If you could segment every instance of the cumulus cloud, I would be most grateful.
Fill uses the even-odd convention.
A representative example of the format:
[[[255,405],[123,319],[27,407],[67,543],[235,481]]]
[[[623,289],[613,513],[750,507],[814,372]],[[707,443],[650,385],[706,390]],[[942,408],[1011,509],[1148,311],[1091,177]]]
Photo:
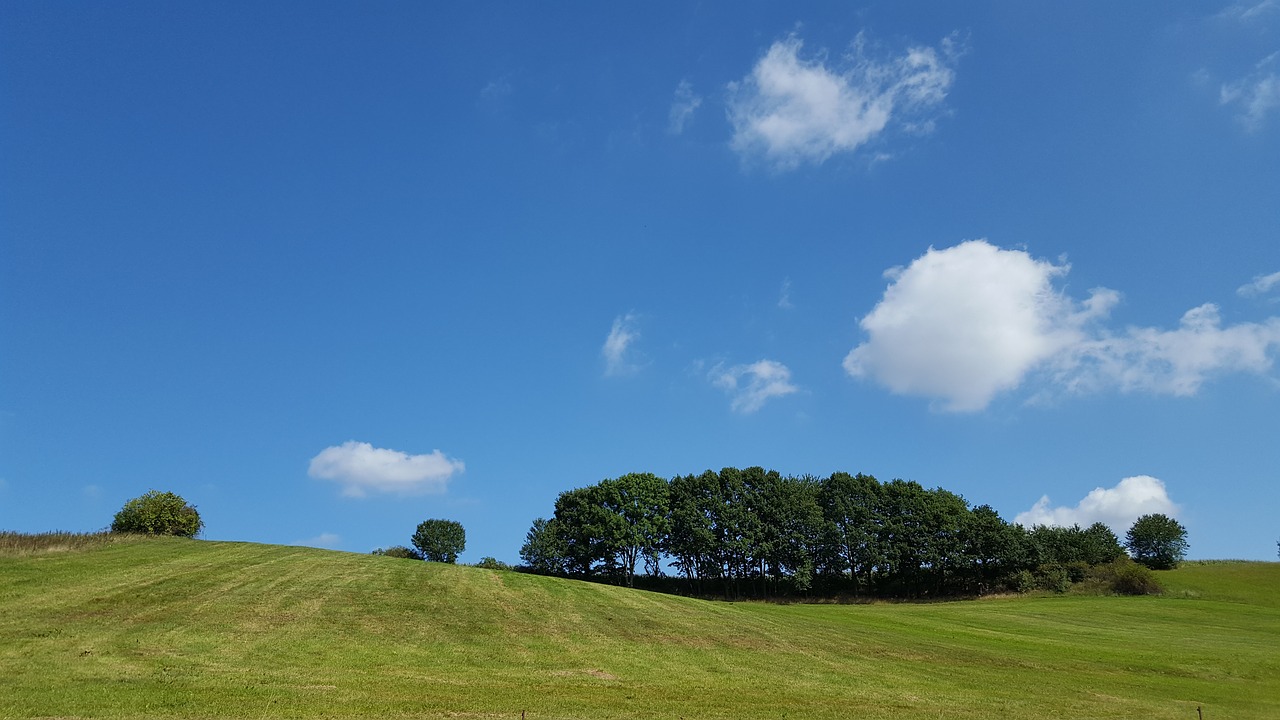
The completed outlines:
[[[373,447],[370,443],[349,441],[341,445],[328,447],[311,459],[308,473],[311,478],[338,481],[345,496],[362,497],[371,492],[402,494],[436,494],[445,492],[452,475],[465,471],[465,465],[462,461],[450,458],[439,450],[426,454],[412,455],[396,450]]]
[[[1220,104],[1234,107],[1238,113],[1238,119],[1247,131],[1254,132],[1261,130],[1270,114],[1280,109],[1280,51],[1266,57],[1256,65],[1254,72],[1233,82],[1222,85],[1219,92]]]
[[[1238,288],[1237,293],[1242,296],[1247,297],[1252,297],[1265,295],[1280,286],[1280,272],[1276,272],[1268,275],[1261,275],[1257,276],[1250,282]]]
[[[600,352],[605,360],[605,376],[612,376],[624,375],[636,371],[639,366],[630,356],[629,350],[634,342],[639,339],[640,334],[636,326],[637,318],[633,313],[616,317]]]
[[[712,369],[709,376],[714,385],[726,391],[731,396],[731,409],[735,412],[746,414],[757,412],[769,399],[786,396],[800,389],[791,382],[791,372],[784,364],[770,360],[761,360],[752,364],[739,365],[727,368],[721,364]]]
[[[829,66],[825,57],[801,58],[803,43],[796,35],[774,43],[743,80],[730,84],[729,117],[735,131],[730,145],[745,158],[761,157],[778,169],[792,169],[806,162],[820,164],[836,153],[851,153],[886,130],[895,121],[906,131],[929,132],[934,122],[928,113],[941,105],[954,80],[955,42],[945,39],[938,48],[913,46],[903,55],[882,60],[869,58],[862,35],[855,44],[853,52],[839,66]]]
[[[1164,482],[1146,474],[1123,479],[1113,488],[1095,488],[1073,507],[1060,506],[1052,508],[1048,495],[1044,496],[1028,510],[1017,515],[1014,522],[1028,528],[1038,525],[1069,527],[1076,524],[1086,527],[1096,522],[1105,524],[1122,537],[1135,520],[1143,515],[1157,513],[1174,516],[1179,509],[1169,497]]]
[[[940,401],[943,410],[964,412],[984,409],[997,394],[1019,387],[1032,373],[1039,373],[1055,389],[1089,393],[1106,388],[1180,395],[1193,394],[1209,377],[1226,372],[1267,373],[1272,366],[1274,349],[1280,346],[1280,318],[1223,327],[1217,306],[1208,303],[1186,312],[1176,330],[1136,327],[1116,334],[1101,325],[1121,296],[1105,288],[1093,289],[1085,301],[1076,301],[1055,287],[1054,281],[1066,275],[1070,266],[1034,259],[1025,251],[1000,249],[980,239],[942,250],[930,249],[906,268],[893,268],[885,274],[892,282],[875,308],[859,322],[869,337],[844,358],[844,369],[853,377],[872,378],[897,393],[929,397]]]
[[[668,130],[672,134],[680,135],[695,111],[701,106],[702,98],[694,93],[690,82],[686,79],[681,81],[676,88],[673,101],[670,108]]]

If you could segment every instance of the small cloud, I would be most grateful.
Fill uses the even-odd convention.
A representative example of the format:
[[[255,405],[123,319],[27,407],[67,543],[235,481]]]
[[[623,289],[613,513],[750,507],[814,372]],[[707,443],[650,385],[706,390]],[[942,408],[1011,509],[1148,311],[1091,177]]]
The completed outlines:
[[[82,487],[82,493],[86,498],[94,500],[101,498],[103,494],[102,488],[100,486],[93,484]]]
[[[1220,92],[1220,105],[1236,107],[1238,113],[1238,119],[1248,132],[1258,132],[1263,128],[1269,115],[1280,108],[1280,53],[1274,53],[1257,64],[1253,73],[1233,82],[1222,85]]]
[[[676,88],[673,101],[669,113],[669,119],[668,132],[675,135],[681,134],[694,113],[700,106],[702,102],[702,98],[694,93],[690,82],[686,79],[681,81]]]
[[[1268,275],[1261,275],[1257,276],[1250,282],[1237,289],[1237,294],[1244,297],[1255,297],[1265,295],[1269,293],[1280,285],[1280,272],[1276,272]]]
[[[311,459],[308,473],[311,478],[337,481],[341,485],[343,496],[362,497],[370,491],[399,494],[443,494],[452,475],[465,471],[465,464],[461,461],[450,458],[437,449],[429,454],[411,455],[397,450],[377,448],[366,442],[349,441],[341,445],[328,447]]]
[[[488,83],[481,89],[480,94],[481,98],[487,101],[495,101],[500,100],[510,95],[513,91],[513,87],[508,78],[504,76],[493,80]]]
[[[850,58],[840,66],[829,65],[824,54],[802,59],[803,41],[794,35],[774,43],[743,80],[730,84],[729,117],[734,129],[731,147],[745,158],[760,157],[780,171],[793,169],[804,163],[820,164],[837,153],[851,153],[885,131],[896,120],[906,132],[931,133],[934,124],[929,112],[941,105],[954,80],[955,42],[948,38],[938,47],[912,47],[902,56],[880,59],[868,57],[865,39],[859,35]]]
[[[939,251],[932,248],[905,268],[891,268],[885,275],[891,282],[878,305],[858,323],[869,337],[847,354],[843,365],[850,376],[874,379],[896,393],[941,399],[943,410],[961,412],[983,410],[998,394],[1017,388],[1035,373],[1053,389],[1072,392],[1092,392],[1107,388],[1184,396],[1194,394],[1211,376],[1229,372],[1264,374],[1271,369],[1273,350],[1280,346],[1280,319],[1223,326],[1217,306],[1210,302],[1186,312],[1175,330],[1133,326],[1119,333],[1102,326],[1121,294],[1098,287],[1083,301],[1076,301],[1055,287],[1054,281],[1067,275],[1070,266],[1036,259],[1024,251],[1000,249],[980,239]]]
[[[1114,488],[1095,488],[1074,507],[1051,507],[1049,496],[1044,496],[1030,509],[1016,516],[1013,522],[1027,528],[1039,525],[1066,527],[1077,525],[1086,527],[1096,522],[1105,524],[1122,537],[1135,520],[1143,515],[1157,513],[1174,516],[1179,508],[1172,502],[1162,481],[1151,476],[1141,475],[1122,479]]]
[[[789,277],[786,278],[784,278],[780,292],[779,299],[777,304],[779,308],[786,309],[794,309],[790,296],[791,285],[791,281]]]
[[[335,533],[324,532],[314,537],[294,542],[293,545],[312,547],[327,549],[335,549],[339,547],[341,543],[341,537]]]
[[[784,364],[770,360],[761,360],[756,363],[725,368],[720,363],[709,372],[711,383],[727,392],[731,398],[731,409],[742,414],[750,414],[756,412],[770,399],[784,396],[797,392],[799,388],[791,383],[791,372]]]
[[[634,342],[640,338],[640,332],[635,328],[637,317],[632,313],[616,317],[611,329],[601,349],[601,353],[605,361],[605,376],[618,376],[632,373],[640,368],[630,357],[629,350]]]

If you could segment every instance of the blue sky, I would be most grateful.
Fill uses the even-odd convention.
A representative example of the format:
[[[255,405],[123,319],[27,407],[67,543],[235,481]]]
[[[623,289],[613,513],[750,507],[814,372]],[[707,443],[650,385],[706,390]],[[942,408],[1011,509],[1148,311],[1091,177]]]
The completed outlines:
[[[1192,557],[1275,559],[1280,522],[1280,3],[915,4],[319,3],[82,3],[17,1],[0,4],[0,528],[25,531],[102,529],[124,501],[153,488],[176,491],[201,509],[208,539],[315,545],[359,552],[405,542],[424,518],[455,518],[468,530],[467,563],[488,555],[513,562],[532,519],[550,514],[558,492],[634,471],[671,475],[756,464],[794,475],[854,471],[948,488],[1012,521],[1126,525],[1141,512],[1167,511],[1188,526]]]

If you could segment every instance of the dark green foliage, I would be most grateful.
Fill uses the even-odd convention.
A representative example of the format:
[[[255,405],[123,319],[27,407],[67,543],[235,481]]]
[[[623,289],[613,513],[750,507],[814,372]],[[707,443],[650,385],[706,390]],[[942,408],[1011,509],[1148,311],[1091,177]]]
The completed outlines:
[[[513,566],[489,556],[481,558],[480,562],[476,563],[475,567],[484,569],[499,570],[513,570]]]
[[[433,562],[455,563],[459,554],[465,550],[465,532],[461,524],[455,521],[440,519],[431,519],[420,523],[411,539],[413,545],[421,552],[423,559]]]
[[[1096,566],[1090,570],[1089,579],[1111,593],[1122,595],[1150,595],[1163,593],[1163,588],[1153,572],[1147,567],[1125,557],[1106,564]]]
[[[1184,558],[1188,547],[1185,528],[1175,520],[1162,514],[1148,514],[1139,518],[1128,531],[1126,537],[1126,545],[1133,560],[1152,569],[1160,570],[1175,569]]]
[[[374,550],[371,554],[404,559],[423,560],[423,555],[417,550],[403,546],[393,546],[385,549],[379,548]]]
[[[1040,562],[1065,564],[1081,562],[1090,565],[1107,563],[1125,555],[1124,550],[1113,532],[1103,523],[1094,523],[1084,530],[1077,525],[1069,527],[1057,527],[1037,526],[1030,533],[1031,542]]]
[[[195,508],[175,493],[152,490],[139,497],[129,500],[115,516],[111,525],[111,531],[117,533],[135,533],[157,535],[169,535],[192,538],[199,534],[203,528],[203,522]]]
[[[558,531],[558,523],[554,520],[547,520],[543,518],[536,518],[526,536],[526,540],[520,551],[521,559],[528,570],[535,573],[551,575],[560,575],[567,574],[567,548]]]

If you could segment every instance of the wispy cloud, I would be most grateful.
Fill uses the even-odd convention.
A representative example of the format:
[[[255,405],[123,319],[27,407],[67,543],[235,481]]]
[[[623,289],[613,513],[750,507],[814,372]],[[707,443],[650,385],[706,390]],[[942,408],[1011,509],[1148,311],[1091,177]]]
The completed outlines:
[[[1250,282],[1237,289],[1237,293],[1241,296],[1246,297],[1253,297],[1265,295],[1280,286],[1280,271],[1266,275],[1261,275],[1257,276]]]
[[[1231,372],[1266,374],[1272,366],[1274,350],[1280,346],[1280,318],[1223,327],[1217,305],[1205,304],[1186,312],[1175,330],[1133,326],[1117,333],[1102,325],[1121,295],[1105,288],[1094,289],[1084,301],[1076,301],[1054,287],[1054,280],[1067,274],[1069,266],[1031,258],[1025,251],[1000,249],[980,239],[942,250],[931,249],[906,268],[895,268],[886,273],[891,282],[879,304],[859,322],[869,338],[847,354],[843,365],[851,376],[872,378],[897,393],[929,397],[941,401],[942,410],[965,412],[984,409],[997,394],[1019,387],[1033,372],[1041,375],[1050,389],[1072,392],[1096,392],[1107,388],[1175,395],[1193,395],[1211,376]]]
[[[691,83],[687,79],[681,81],[676,88],[673,101],[670,108],[668,130],[672,134],[681,134],[697,109],[702,105],[702,98],[694,93]]]
[[[771,360],[761,360],[755,363],[725,368],[722,363],[714,367],[708,375],[713,384],[728,393],[731,399],[731,409],[735,412],[750,414],[759,410],[768,400],[797,392],[799,388],[791,383],[791,372],[784,364]]]
[[[437,494],[446,492],[449,479],[466,469],[462,461],[450,458],[439,450],[426,454],[411,455],[401,451],[374,447],[366,442],[349,441],[341,445],[328,447],[311,459],[308,472],[311,478],[338,481],[345,496],[362,497],[371,492],[402,494]]]
[[[788,277],[783,280],[777,304],[779,308],[786,309],[792,309],[795,307],[792,303],[790,294],[791,288],[791,279]]]
[[[1171,516],[1176,515],[1178,508],[1169,497],[1164,483],[1157,478],[1142,475],[1125,478],[1112,488],[1095,488],[1073,507],[1051,506],[1049,496],[1044,496],[1030,509],[1017,515],[1014,522],[1028,528],[1038,525],[1069,527],[1077,524],[1084,527],[1100,521],[1122,537],[1135,520],[1145,514],[1159,513]]]
[[[297,541],[292,544],[296,545],[328,549],[337,549],[341,544],[341,537],[335,533],[323,532],[314,537]]]
[[[600,351],[605,362],[605,376],[618,376],[635,372],[639,367],[638,363],[632,358],[630,348],[640,337],[640,333],[636,327],[637,319],[634,313],[629,313],[615,318],[610,331]]]
[[[956,53],[954,40],[944,40],[939,47],[912,47],[899,57],[871,58],[864,36],[859,36],[850,55],[838,64],[829,64],[824,54],[802,59],[803,41],[795,35],[774,43],[744,79],[730,84],[729,118],[734,128],[731,146],[745,158],[760,158],[780,170],[792,169],[804,163],[820,164],[837,153],[852,153],[896,122],[907,131],[928,132],[934,128],[931,113],[942,104],[953,82]]]
[[[1269,116],[1280,109],[1280,51],[1270,55],[1258,63],[1252,73],[1233,82],[1222,85],[1219,96],[1221,105],[1235,107],[1238,113],[1237,118],[1248,132],[1258,132],[1264,127]]]

